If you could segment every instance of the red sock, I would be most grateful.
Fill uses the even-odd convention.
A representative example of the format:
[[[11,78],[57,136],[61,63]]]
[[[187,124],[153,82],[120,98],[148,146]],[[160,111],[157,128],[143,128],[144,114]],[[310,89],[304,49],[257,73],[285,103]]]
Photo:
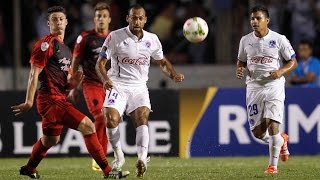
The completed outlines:
[[[84,140],[88,151],[91,156],[96,162],[103,171],[106,176],[111,170],[111,168],[108,164],[105,153],[104,154],[103,149],[101,145],[98,140],[97,135],[96,133],[91,133],[93,134],[84,135]]]
[[[106,132],[106,128],[103,114],[102,113],[101,111],[100,113],[99,113],[94,116],[95,120],[94,124],[95,124],[96,131],[98,138],[99,141],[102,146],[105,153],[107,153],[108,140]]]
[[[42,143],[40,138],[34,145],[33,148],[31,156],[29,159],[28,164],[27,162],[27,167],[30,168],[31,171],[35,171],[36,168],[44,157],[45,157],[49,148],[45,147]]]

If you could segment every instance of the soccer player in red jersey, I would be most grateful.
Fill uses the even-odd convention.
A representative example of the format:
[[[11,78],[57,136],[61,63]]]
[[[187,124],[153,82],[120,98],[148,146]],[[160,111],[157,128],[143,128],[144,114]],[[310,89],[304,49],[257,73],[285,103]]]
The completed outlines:
[[[110,8],[108,4],[104,2],[98,2],[94,8],[95,12],[94,17],[95,28],[89,31],[85,31],[80,34],[77,39],[73,52],[72,69],[72,73],[76,73],[79,69],[79,66],[81,66],[83,70],[85,76],[82,85],[83,94],[89,111],[93,118],[97,134],[99,141],[102,146],[105,153],[107,152],[108,139],[107,137],[103,113],[102,112],[102,107],[104,100],[105,96],[105,92],[103,88],[103,85],[100,79],[97,75],[95,69],[96,62],[98,58],[103,43],[105,39],[109,33],[109,25],[111,21],[110,12]],[[92,159],[92,169],[96,171],[101,171],[99,165]],[[76,90],[71,90],[69,94],[71,100],[75,101]]]
[[[128,175],[121,172],[113,173],[107,161],[105,153],[101,145],[98,140],[94,125],[90,119],[73,107],[71,103],[67,102],[66,94],[67,90],[75,88],[83,78],[82,72],[78,71],[71,75],[69,74],[71,61],[71,51],[63,42],[66,27],[68,23],[66,17],[66,13],[64,8],[60,6],[53,6],[48,9],[48,25],[50,30],[50,34],[37,41],[32,51],[30,61],[31,65],[25,102],[11,107],[15,115],[18,116],[29,110],[33,105],[34,98],[38,82],[40,82],[40,87],[37,96],[37,109],[42,118],[42,124],[43,136],[34,144],[32,153],[27,164],[20,169],[20,174],[28,176],[31,178],[40,178],[36,168],[45,156],[50,148],[58,143],[62,130],[64,126],[80,131],[83,135],[87,150],[99,165],[103,172],[105,178],[121,178]]]

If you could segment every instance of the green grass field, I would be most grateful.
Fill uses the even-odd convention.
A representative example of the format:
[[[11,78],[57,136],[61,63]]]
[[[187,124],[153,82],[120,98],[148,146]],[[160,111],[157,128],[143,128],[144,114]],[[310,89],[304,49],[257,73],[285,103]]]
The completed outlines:
[[[289,161],[285,163],[281,162],[279,164],[279,173],[275,175],[264,174],[263,172],[266,167],[268,161],[268,157],[241,157],[219,158],[193,158],[185,160],[182,160],[178,158],[158,157],[152,157],[148,167],[148,170],[144,178],[146,180],[163,180],[180,179],[184,180],[195,179],[202,179],[219,180],[226,179],[230,180],[235,179],[240,180],[259,179],[277,179],[282,180],[286,179],[291,180],[313,180],[320,179],[320,156],[291,156]],[[102,178],[102,175],[98,172],[91,171],[91,159],[86,157],[76,158],[67,158],[47,158],[43,160],[38,168],[42,179],[54,179],[59,180],[72,179],[76,180],[81,179],[88,179],[93,180]],[[25,158],[0,158],[0,180],[25,179],[29,179],[28,177],[20,176],[18,171],[20,167],[26,163],[27,159]],[[126,160],[126,165],[122,168],[131,172],[130,176],[125,179],[137,179],[135,176],[135,164],[136,158],[128,157]]]

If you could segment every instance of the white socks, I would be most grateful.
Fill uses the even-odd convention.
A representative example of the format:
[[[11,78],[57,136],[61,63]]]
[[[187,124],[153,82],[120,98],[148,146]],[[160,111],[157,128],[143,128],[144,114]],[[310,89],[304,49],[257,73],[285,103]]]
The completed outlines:
[[[114,155],[116,159],[121,158],[125,157],[124,156],[124,153],[122,152],[120,140],[120,132],[118,126],[115,128],[107,128],[107,132],[109,141],[114,151]]]
[[[142,125],[136,128],[136,141],[137,149],[138,159],[141,160],[145,160],[147,159],[148,151],[149,139],[149,135],[148,126],[146,125]]]
[[[269,165],[271,165],[277,167],[279,158],[280,151],[282,146],[284,142],[284,140],[280,134],[279,132],[278,134],[271,136],[270,135],[269,142],[269,156],[270,154],[269,161]]]
[[[149,141],[149,135],[148,126],[146,125],[142,125],[136,128],[136,141],[137,149],[138,159],[143,160],[147,160]],[[124,155],[121,148],[120,137],[120,132],[118,128],[118,127],[114,128],[107,128],[108,137],[109,141],[113,148],[115,157],[118,158],[118,157],[122,158]]]

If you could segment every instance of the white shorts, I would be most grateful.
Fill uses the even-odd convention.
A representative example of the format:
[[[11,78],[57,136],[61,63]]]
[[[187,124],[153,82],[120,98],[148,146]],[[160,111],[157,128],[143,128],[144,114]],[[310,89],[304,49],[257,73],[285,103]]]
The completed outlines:
[[[103,107],[110,107],[115,108],[119,113],[121,117],[125,111],[127,115],[128,115],[132,112],[139,107],[145,106],[149,108],[151,111],[151,107],[148,89],[146,85],[139,86],[133,87],[131,86],[117,85],[110,91],[106,90],[106,96],[104,102]]]
[[[271,119],[280,123],[282,123],[284,115],[284,105],[285,93],[284,86],[269,86],[271,87],[255,88],[247,88],[246,97],[247,107],[248,123],[249,121],[250,130],[252,130],[263,122],[265,118]]]

